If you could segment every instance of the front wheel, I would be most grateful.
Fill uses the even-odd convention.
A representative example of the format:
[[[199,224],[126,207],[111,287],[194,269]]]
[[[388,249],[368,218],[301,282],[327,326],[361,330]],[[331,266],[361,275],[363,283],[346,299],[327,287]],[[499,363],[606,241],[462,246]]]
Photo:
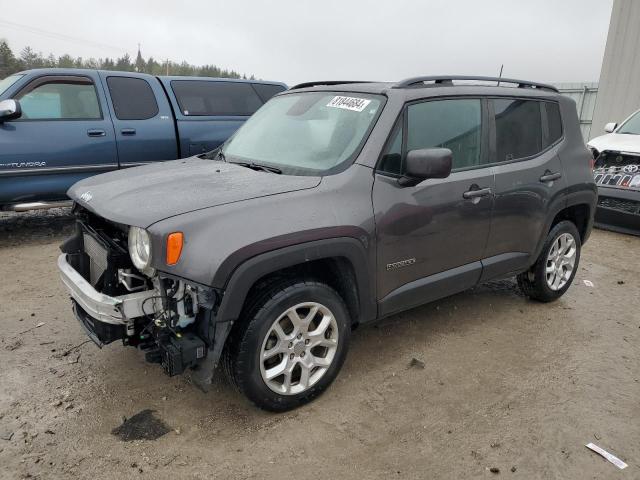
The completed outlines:
[[[341,297],[330,286],[311,280],[274,284],[251,301],[234,331],[223,359],[227,376],[252,402],[261,408],[272,411],[285,411],[309,402],[325,390],[337,375],[344,361],[348,348],[350,333],[350,321],[347,309]]]
[[[549,302],[555,300],[564,294],[571,284],[575,276],[579,263],[581,248],[581,239],[576,227],[571,221],[561,221],[552,228],[548,235],[539,257],[530,270],[517,276],[518,284],[525,295],[535,300],[543,302]]]

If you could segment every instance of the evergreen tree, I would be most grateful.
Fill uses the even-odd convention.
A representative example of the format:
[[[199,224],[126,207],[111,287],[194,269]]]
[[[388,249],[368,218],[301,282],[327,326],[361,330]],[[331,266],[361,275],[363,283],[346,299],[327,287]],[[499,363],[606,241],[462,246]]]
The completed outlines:
[[[18,70],[15,68],[16,60],[8,44],[5,40],[0,40],[0,79],[3,78]]]
[[[20,56],[21,61],[23,65],[23,68],[27,69],[40,68],[44,65],[44,60],[41,55],[37,53],[27,46],[21,51]]]
[[[70,55],[66,54],[64,55],[59,57],[58,60],[57,66],[60,68],[73,68],[74,66],[74,60]]]
[[[6,40],[0,38],[0,79],[22,70],[36,68],[80,68],[144,72],[155,75],[203,76],[208,77],[235,78],[248,78],[233,70],[222,69],[215,65],[211,64],[199,66],[192,65],[185,61],[178,63],[169,61],[163,62],[158,62],[152,57],[145,61],[139,48],[135,62],[131,62],[131,58],[128,54],[116,59],[108,58],[100,59],[76,57],[67,54],[57,57],[50,53],[46,58],[42,53],[35,52],[30,46],[24,47],[17,59]],[[250,79],[256,79],[252,74]]]
[[[117,59],[115,66],[115,70],[127,71],[131,71],[135,68],[134,67],[131,63],[130,57],[127,52],[123,57]]]
[[[106,70],[115,70],[115,65],[114,61],[110,58],[105,58],[101,63],[100,68]]]
[[[135,71],[138,72],[145,72],[146,70],[146,64],[141,54],[140,47],[139,45],[135,64]]]
[[[145,68],[145,72],[153,75],[157,75],[158,65],[156,61],[155,61],[153,57],[148,57],[150,58],[146,61]]]

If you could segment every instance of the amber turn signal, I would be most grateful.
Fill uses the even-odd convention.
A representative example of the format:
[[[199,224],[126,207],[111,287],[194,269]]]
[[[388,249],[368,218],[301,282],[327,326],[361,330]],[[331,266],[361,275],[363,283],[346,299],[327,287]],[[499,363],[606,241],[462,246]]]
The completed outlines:
[[[167,265],[175,265],[179,261],[183,246],[184,236],[182,232],[174,232],[169,234],[167,238],[166,251],[166,261]]]

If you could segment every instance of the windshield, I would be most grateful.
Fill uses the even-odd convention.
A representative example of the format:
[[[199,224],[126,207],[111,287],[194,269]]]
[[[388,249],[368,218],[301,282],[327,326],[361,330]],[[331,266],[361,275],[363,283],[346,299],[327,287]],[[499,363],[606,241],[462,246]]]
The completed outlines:
[[[10,76],[5,78],[1,80],[0,81],[0,95],[1,95],[11,86],[20,79],[23,75],[12,75]]]
[[[640,111],[638,111],[623,124],[616,133],[625,134],[629,134],[640,135]]]
[[[381,109],[382,96],[351,93],[342,95],[325,92],[309,92],[278,96],[270,100],[249,119],[224,146],[222,151],[227,161],[248,162],[274,166],[290,174],[313,174],[326,173],[353,158],[365,140]]]

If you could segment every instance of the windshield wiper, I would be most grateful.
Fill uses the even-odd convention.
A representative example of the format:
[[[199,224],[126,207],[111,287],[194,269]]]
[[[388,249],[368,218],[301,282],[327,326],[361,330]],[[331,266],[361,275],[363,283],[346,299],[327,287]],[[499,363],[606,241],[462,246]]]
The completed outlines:
[[[266,165],[259,164],[252,162],[230,162],[241,166],[255,170],[259,170],[271,173],[280,174],[283,172],[279,169],[278,168]]]

